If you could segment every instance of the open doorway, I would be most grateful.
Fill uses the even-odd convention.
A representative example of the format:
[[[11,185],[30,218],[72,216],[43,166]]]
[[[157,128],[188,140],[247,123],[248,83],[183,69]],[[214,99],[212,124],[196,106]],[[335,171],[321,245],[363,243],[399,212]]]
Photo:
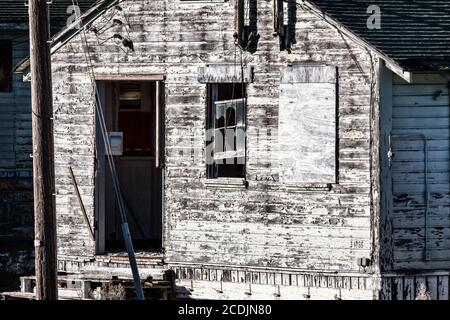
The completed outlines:
[[[162,246],[162,172],[161,157],[163,144],[161,140],[163,129],[163,81],[107,80],[109,81],[98,81],[99,100],[102,107],[120,187],[133,244],[136,250],[147,251],[159,251]],[[126,251],[122,235],[122,222],[113,185],[111,171],[107,161],[104,143],[97,121],[97,157],[96,194],[96,230],[97,254],[101,254]]]

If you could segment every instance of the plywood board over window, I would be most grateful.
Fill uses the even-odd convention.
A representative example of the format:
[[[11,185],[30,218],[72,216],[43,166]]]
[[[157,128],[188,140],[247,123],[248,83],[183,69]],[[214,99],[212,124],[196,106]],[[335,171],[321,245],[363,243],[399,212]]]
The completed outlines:
[[[279,136],[280,158],[280,181],[289,184],[329,184],[336,183],[336,133],[337,83],[337,68],[332,66],[318,65],[292,65],[281,68],[281,76],[279,106]]]

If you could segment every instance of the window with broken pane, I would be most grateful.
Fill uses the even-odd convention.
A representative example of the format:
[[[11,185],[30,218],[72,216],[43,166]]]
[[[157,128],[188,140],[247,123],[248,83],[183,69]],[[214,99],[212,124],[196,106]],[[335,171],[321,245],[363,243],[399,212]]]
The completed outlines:
[[[208,123],[207,128],[211,134],[211,138],[206,144],[212,144],[212,164],[208,164],[208,178],[217,178],[221,177],[234,178],[245,178],[245,116],[246,112],[245,85],[238,83],[218,83],[218,84],[208,84]]]

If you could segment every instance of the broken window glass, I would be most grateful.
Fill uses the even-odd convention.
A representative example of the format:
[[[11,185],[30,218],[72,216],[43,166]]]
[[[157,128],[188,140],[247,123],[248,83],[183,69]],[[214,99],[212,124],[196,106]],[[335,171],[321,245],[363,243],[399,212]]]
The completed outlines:
[[[209,136],[213,137],[207,144],[214,143],[212,164],[208,164],[208,178],[228,177],[231,178],[245,178],[245,127],[246,101],[244,97],[245,86],[240,83],[221,83],[219,84],[208,84],[209,89],[208,92],[209,97],[208,112],[208,124],[207,128],[215,132]]]

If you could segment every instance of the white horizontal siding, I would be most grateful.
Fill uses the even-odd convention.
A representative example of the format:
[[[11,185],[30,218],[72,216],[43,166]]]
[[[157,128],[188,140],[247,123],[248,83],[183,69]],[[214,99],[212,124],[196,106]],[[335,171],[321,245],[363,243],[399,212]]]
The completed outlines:
[[[391,216],[393,225],[394,263],[394,269],[438,269],[450,261],[450,205],[449,200],[450,182],[450,111],[448,90],[446,80],[437,75],[416,75],[414,84],[408,84],[397,78],[394,82],[393,95],[392,144],[394,155],[392,166],[393,190],[393,211]],[[425,145],[423,140],[416,135],[424,135],[427,140],[427,157],[428,161],[427,178],[427,189],[425,183]],[[428,192],[428,213],[426,214],[426,188]]]

